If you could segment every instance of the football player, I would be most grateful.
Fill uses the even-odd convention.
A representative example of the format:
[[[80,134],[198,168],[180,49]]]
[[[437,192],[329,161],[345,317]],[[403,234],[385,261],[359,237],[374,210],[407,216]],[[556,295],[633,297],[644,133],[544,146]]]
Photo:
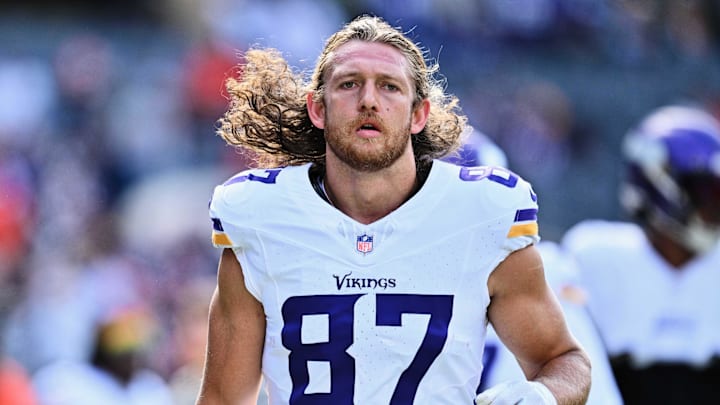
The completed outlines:
[[[246,53],[241,79],[228,81],[230,105],[218,131],[227,143],[252,148],[264,162],[258,168],[238,173],[216,188],[210,204],[214,244],[223,249],[219,263],[217,288],[211,303],[208,346],[199,404],[255,404],[263,376],[271,404],[449,404],[488,403],[579,404],[586,400],[591,380],[588,356],[567,329],[561,309],[544,278],[542,261],[534,245],[538,240],[536,196],[528,182],[503,168],[465,168],[437,160],[456,148],[467,119],[457,112],[458,100],[444,93],[442,82],[432,77],[438,66],[426,64],[424,52],[405,35],[378,17],[360,16],[329,38],[308,84],[302,74],[294,74],[277,51],[257,48]],[[522,365],[526,378],[504,383],[476,396],[481,374],[485,331],[488,320]]]
[[[462,144],[457,151],[443,158],[442,160],[451,163],[462,166],[470,167],[479,166],[489,166],[508,167],[508,161],[505,152],[489,137],[484,133],[478,130],[473,126],[467,124],[462,140]]]
[[[720,261],[720,124],[706,111],[691,105],[668,105],[653,111],[625,136],[622,149],[627,168],[620,195],[622,204],[633,218],[634,222],[583,221],[569,230],[561,242],[575,257],[579,266],[582,283],[588,291],[588,305],[609,352],[615,376],[624,399],[629,404],[704,404],[717,402],[717,384],[720,380]]]

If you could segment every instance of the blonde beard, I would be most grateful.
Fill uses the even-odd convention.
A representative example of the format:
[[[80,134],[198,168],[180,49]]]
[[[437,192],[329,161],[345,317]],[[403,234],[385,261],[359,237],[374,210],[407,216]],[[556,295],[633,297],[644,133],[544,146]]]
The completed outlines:
[[[335,155],[344,163],[356,170],[369,172],[376,171],[389,167],[403,155],[410,140],[410,122],[399,133],[383,133],[382,137],[359,140],[352,135],[346,135],[355,131],[357,124],[352,123],[339,128],[329,123],[325,131],[326,143]],[[366,142],[373,146],[372,151],[365,151],[363,147],[357,145],[358,142]]]

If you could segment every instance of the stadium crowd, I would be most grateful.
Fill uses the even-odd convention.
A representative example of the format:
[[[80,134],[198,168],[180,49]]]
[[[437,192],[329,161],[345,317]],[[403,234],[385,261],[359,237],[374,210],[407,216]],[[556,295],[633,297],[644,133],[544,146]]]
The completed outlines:
[[[214,184],[247,166],[252,157],[229,148],[214,133],[216,122],[226,107],[222,80],[234,73],[242,52],[255,44],[277,46],[301,69],[311,66],[326,37],[355,15],[372,12],[413,32],[440,64],[450,92],[456,94],[474,125],[505,150],[510,167],[532,183],[542,202],[540,229],[544,239],[557,240],[574,224],[588,217],[614,219],[622,216],[616,196],[621,167],[619,152],[621,135],[648,110],[669,102],[693,99],[720,117],[720,6],[709,0],[513,0],[398,1],[368,0],[230,0],[153,2],[137,0],[116,5],[31,1],[0,6],[0,334],[1,342],[0,403],[33,404],[65,395],[65,403],[82,404],[72,390],[100,367],[133,384],[133,391],[118,393],[118,403],[191,404],[195,400],[204,353],[208,302],[214,288],[218,251],[211,247],[207,204]]]

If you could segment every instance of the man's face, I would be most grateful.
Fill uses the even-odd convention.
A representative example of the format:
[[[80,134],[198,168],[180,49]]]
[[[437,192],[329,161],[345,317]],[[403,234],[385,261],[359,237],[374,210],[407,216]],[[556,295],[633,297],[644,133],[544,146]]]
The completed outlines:
[[[417,133],[424,127],[425,116],[413,109],[415,89],[410,77],[407,61],[401,52],[389,45],[356,41],[352,41],[338,48],[333,57],[333,64],[325,79],[326,86],[322,106],[318,107],[328,147],[328,155],[333,154],[341,161],[356,170],[375,171],[388,167],[405,153],[412,153],[410,138],[411,133]]]
[[[720,178],[712,175],[707,175],[703,176],[695,176],[688,179],[684,180],[684,186],[687,190],[691,201],[701,219],[710,226],[720,229]]]

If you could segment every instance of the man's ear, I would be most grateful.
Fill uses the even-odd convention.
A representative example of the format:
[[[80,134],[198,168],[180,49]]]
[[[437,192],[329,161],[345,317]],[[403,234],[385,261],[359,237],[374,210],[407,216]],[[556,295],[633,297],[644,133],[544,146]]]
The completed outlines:
[[[428,99],[423,99],[421,103],[414,109],[412,114],[411,133],[416,134],[422,131],[425,127],[427,120],[429,116],[430,108],[430,103]]]
[[[320,129],[324,129],[325,109],[323,102],[316,102],[314,99],[314,92],[309,92],[306,97],[306,101],[308,113],[310,119],[314,126]]]

